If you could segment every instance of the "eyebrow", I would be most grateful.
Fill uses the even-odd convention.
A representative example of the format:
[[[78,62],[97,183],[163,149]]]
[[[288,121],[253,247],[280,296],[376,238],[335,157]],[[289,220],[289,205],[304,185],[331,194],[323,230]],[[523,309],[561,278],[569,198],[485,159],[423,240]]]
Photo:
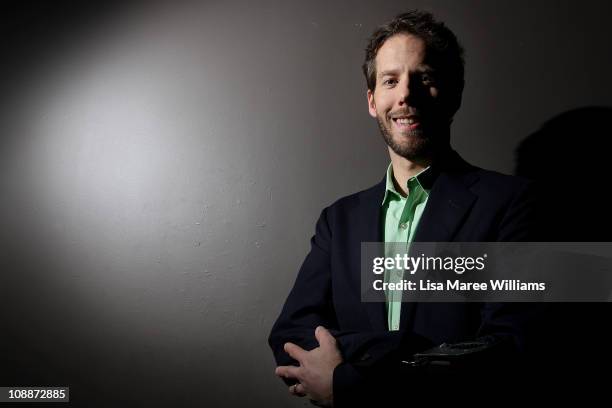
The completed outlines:
[[[398,70],[395,69],[391,70],[386,70],[379,73],[379,77],[383,77],[387,75],[393,75],[398,73],[400,71]]]
[[[429,66],[421,66],[416,72],[416,73],[421,74],[432,74],[436,72],[437,71],[433,68]],[[391,69],[389,70],[381,71],[378,76],[383,77],[389,75],[395,75],[400,71],[397,69]]]

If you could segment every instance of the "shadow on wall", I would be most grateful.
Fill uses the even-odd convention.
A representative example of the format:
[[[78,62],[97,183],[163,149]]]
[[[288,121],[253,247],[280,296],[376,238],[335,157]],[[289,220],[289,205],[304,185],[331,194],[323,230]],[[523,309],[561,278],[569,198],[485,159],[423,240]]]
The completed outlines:
[[[518,147],[516,153],[517,164],[516,174],[537,181],[540,187],[541,199],[538,213],[540,222],[539,236],[545,241],[582,242],[596,241],[609,242],[612,235],[610,209],[606,198],[609,188],[609,177],[612,173],[612,153],[610,149],[612,145],[612,125],[609,120],[612,115],[612,108],[602,107],[586,107],[563,113],[545,123],[539,130],[525,139]]]
[[[612,129],[609,119],[612,115],[612,107],[584,107],[563,113],[547,121],[540,129],[523,140],[516,150],[516,174],[536,181],[538,188],[536,235],[539,241],[554,242],[612,242],[612,220],[608,198],[612,159],[610,150]],[[547,303],[545,317],[537,330],[541,333],[540,341],[535,350],[534,360],[537,367],[532,376],[537,383],[555,384],[548,389],[547,399],[574,397],[579,398],[609,395],[608,387],[600,373],[612,368],[612,353],[608,348],[611,343],[610,323],[612,316],[612,303]]]

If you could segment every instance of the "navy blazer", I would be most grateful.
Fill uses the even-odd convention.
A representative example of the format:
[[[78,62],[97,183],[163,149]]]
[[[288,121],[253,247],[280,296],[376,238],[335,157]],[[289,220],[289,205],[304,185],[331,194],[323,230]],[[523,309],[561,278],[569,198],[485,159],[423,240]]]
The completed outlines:
[[[319,324],[328,328],[336,338],[344,361],[334,372],[334,399],[336,407],[368,386],[368,373],[384,367],[378,373],[389,373],[389,362],[396,363],[432,346],[486,337],[502,340],[513,350],[520,351],[526,347],[529,313],[525,313],[525,305],[490,303],[402,303],[400,331],[388,331],[385,303],[362,303],[360,287],[360,251],[362,242],[382,241],[381,205],[385,192],[386,183],[384,178],[380,183],[364,191],[342,198],[323,210],[316,225],[316,232],[311,241],[311,249],[299,271],[296,281],[270,334],[269,341],[278,365],[297,364],[283,350],[284,342],[293,342],[308,350],[318,346],[313,331]],[[427,204],[414,237],[416,242],[484,242],[528,240],[532,215],[531,188],[527,180],[477,168],[467,163],[455,151],[450,151],[433,166],[437,176],[432,186]]]

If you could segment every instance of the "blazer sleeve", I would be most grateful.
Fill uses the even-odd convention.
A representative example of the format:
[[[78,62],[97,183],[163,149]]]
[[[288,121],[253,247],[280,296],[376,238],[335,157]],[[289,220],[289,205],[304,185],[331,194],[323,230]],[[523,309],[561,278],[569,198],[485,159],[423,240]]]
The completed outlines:
[[[298,365],[282,348],[286,342],[293,342],[308,351],[319,346],[314,336],[314,330],[319,324],[329,329],[338,328],[332,304],[331,293],[330,250],[331,236],[327,216],[327,207],[322,213],[316,225],[315,235],[311,238],[311,248],[300,269],[295,282],[285,302],[280,315],[274,324],[268,339],[278,365]]]

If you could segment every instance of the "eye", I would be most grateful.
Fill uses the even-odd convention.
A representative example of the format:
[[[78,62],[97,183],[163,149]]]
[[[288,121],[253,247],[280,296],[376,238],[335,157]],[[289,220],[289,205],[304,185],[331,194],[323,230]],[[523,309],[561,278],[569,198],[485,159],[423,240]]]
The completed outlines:
[[[385,79],[387,80],[383,80],[383,85],[392,85],[396,83],[397,81],[394,79]]]
[[[426,73],[422,73],[424,74],[421,74],[421,81],[423,84],[431,86],[431,85],[435,85],[435,81],[434,77],[430,74]]]

